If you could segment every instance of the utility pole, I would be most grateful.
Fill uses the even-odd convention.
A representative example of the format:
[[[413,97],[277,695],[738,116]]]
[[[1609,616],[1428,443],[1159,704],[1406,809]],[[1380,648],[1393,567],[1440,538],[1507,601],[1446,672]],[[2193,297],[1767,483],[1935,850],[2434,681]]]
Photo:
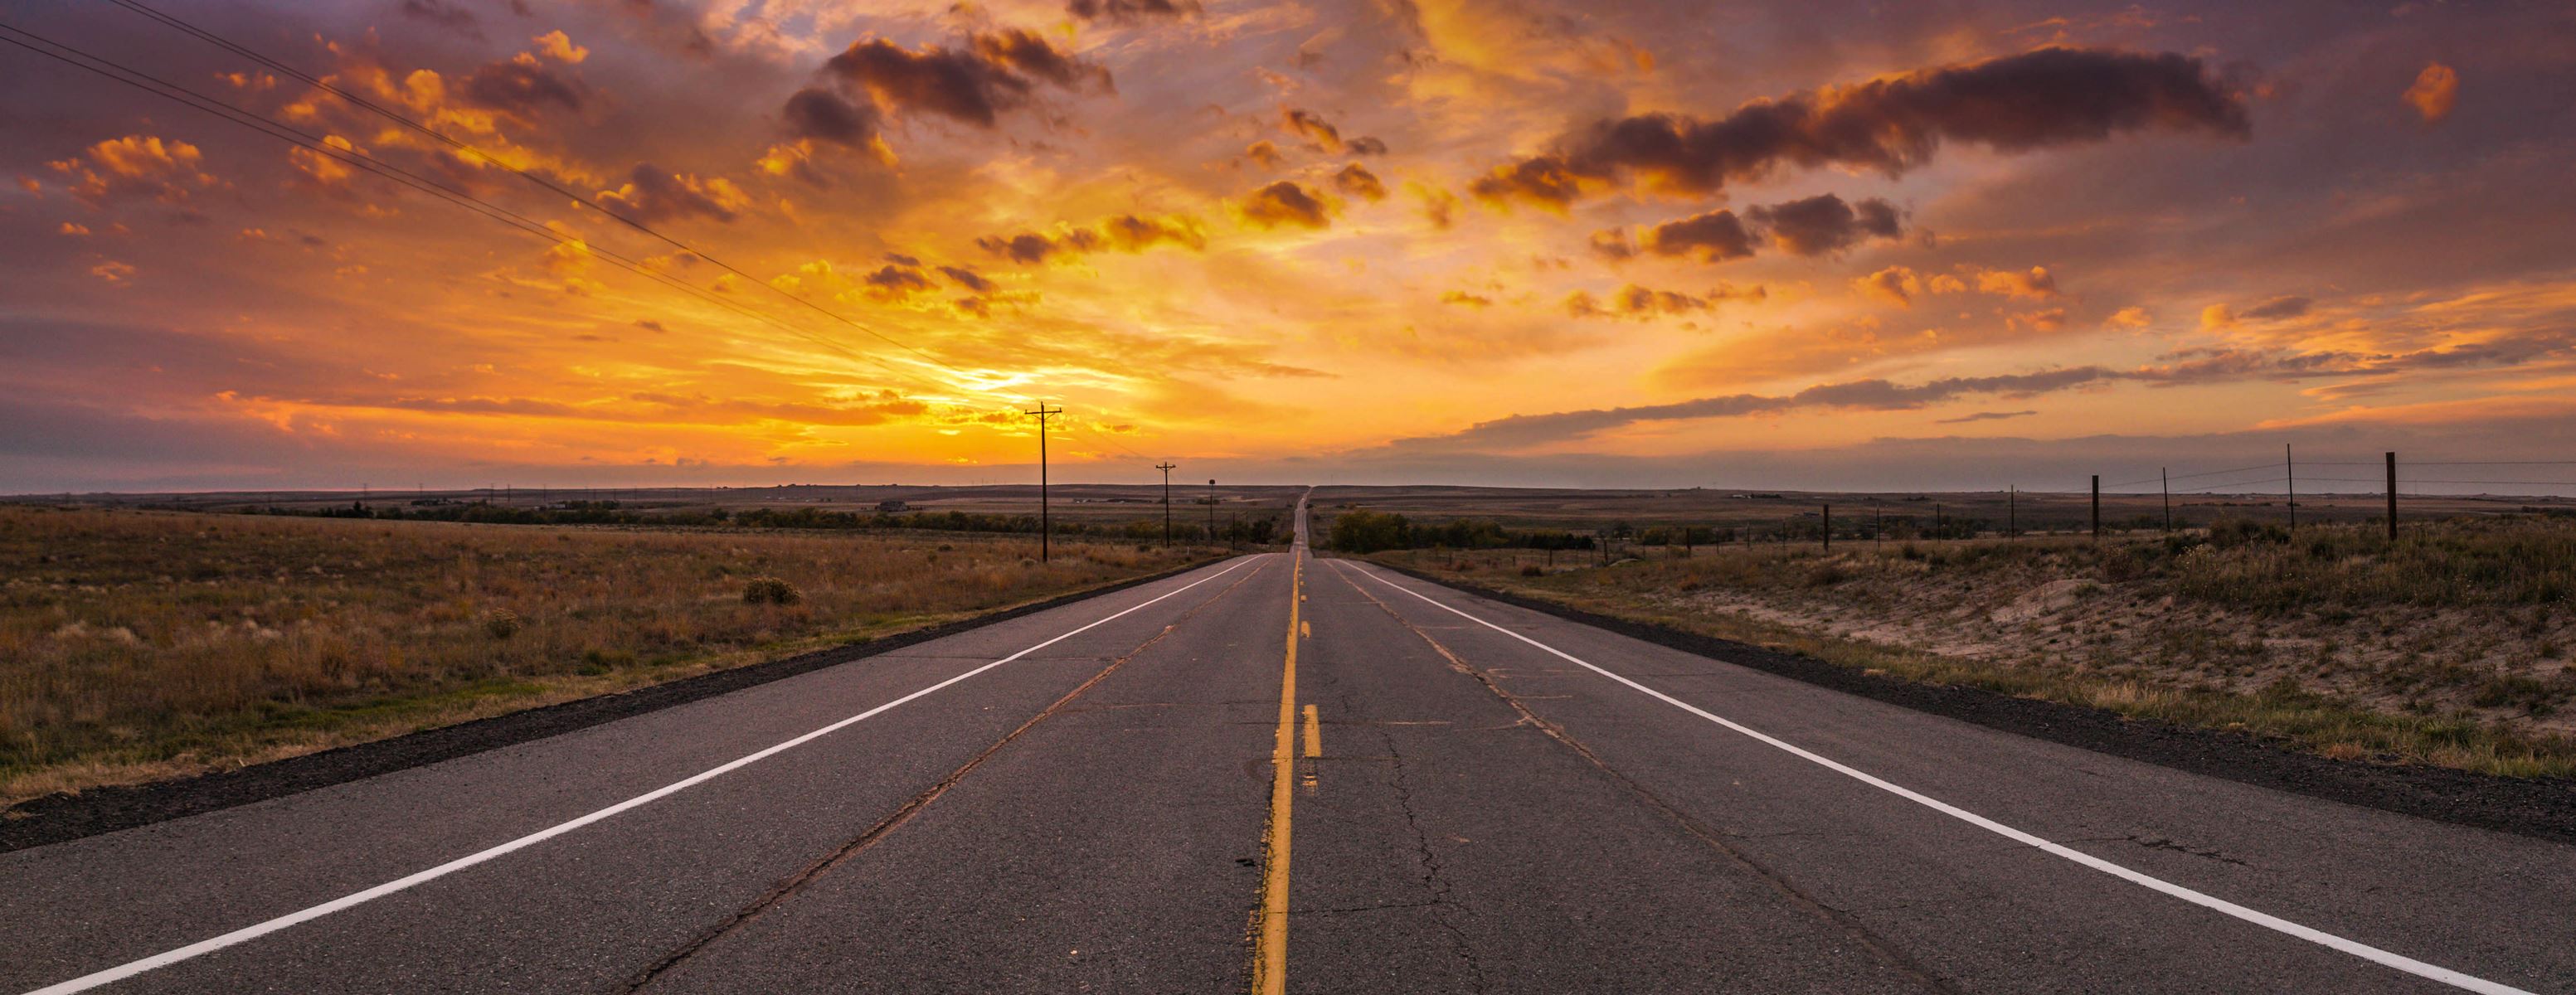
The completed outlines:
[[[2397,475],[2396,454],[2392,451],[2385,454],[2388,528],[2388,538],[2393,544],[2398,538],[2397,487]]]
[[[1821,520],[1822,550],[1830,552],[1831,533],[1830,503],[1820,504],[1821,510]]]
[[[2160,483],[2163,495],[2163,505],[2165,521],[2165,532],[2169,533],[2173,532],[2173,524],[2170,494],[2169,472],[2166,468],[2160,467]]]
[[[1049,561],[1051,534],[1051,522],[1049,510],[1046,450],[1046,436],[1049,418],[1064,413],[1060,407],[1051,408],[1041,401],[1038,409],[1023,412],[1037,418],[1040,426],[1039,436],[1041,463],[1041,564]]]
[[[2099,474],[2091,475],[2091,516],[2092,536],[2097,542],[2101,536],[2101,511]]]
[[[1209,493],[1207,504],[1208,512],[1208,539],[1212,544],[1217,537],[1214,525],[1214,515],[1218,502],[1215,490],[1217,481],[1212,478],[1208,481]]]
[[[1164,537],[1166,548],[1172,545],[1172,525],[1170,493],[1170,473],[1177,465],[1167,460],[1155,466],[1163,472],[1163,496],[1162,500],[1165,520]]]
[[[2287,484],[2287,498],[2288,524],[2291,531],[2295,532],[2296,524],[2295,472],[2290,444],[2285,443],[2285,477]]]

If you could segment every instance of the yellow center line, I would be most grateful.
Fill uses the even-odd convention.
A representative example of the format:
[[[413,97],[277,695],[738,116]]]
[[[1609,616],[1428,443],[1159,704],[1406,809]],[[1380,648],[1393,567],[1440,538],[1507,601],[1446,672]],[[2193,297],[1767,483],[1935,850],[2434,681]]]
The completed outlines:
[[[1297,710],[1295,690],[1297,648],[1301,626],[1299,604],[1302,600],[1302,548],[1292,546],[1292,591],[1278,723],[1274,738],[1272,793],[1265,847],[1263,890],[1254,969],[1255,991],[1261,995],[1281,995],[1285,992],[1289,869]]]
[[[1304,755],[1309,758],[1317,758],[1321,756],[1320,743],[1319,713],[1315,704],[1306,704],[1303,709],[1305,734],[1305,746]]]

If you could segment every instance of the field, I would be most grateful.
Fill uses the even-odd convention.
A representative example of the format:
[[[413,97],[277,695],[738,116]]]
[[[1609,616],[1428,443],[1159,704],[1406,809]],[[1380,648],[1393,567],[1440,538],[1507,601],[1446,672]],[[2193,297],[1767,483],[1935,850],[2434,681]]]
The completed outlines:
[[[2281,525],[2248,519],[2223,520],[2212,528],[2111,538],[1837,541],[1829,553],[1814,542],[1684,548],[1621,545],[1604,567],[1599,551],[1415,550],[1377,553],[1389,562],[1477,583],[1918,679],[2031,695],[2196,726],[2245,730],[2339,758],[2429,764],[2508,775],[2576,776],[2576,523],[2553,516],[2506,516],[2411,523],[2393,545],[2378,525]]]
[[[59,790],[157,779],[302,753],[916,628],[1161,570],[1215,554],[1213,549],[1057,541],[1051,563],[1038,565],[1035,536],[497,526],[0,505],[0,806]]]

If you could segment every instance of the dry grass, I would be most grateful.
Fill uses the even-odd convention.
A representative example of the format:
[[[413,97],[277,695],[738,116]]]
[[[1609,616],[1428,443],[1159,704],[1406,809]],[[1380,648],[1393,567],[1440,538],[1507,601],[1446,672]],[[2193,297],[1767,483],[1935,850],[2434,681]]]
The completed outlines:
[[[2294,536],[2276,528],[2234,525],[2168,538],[1838,544],[1829,555],[1811,545],[1663,551],[1603,568],[1560,554],[1557,568],[1524,572],[1539,556],[1503,551],[1382,553],[1389,561],[1621,616],[1642,617],[1725,638],[1780,646],[1843,665],[2096,707],[2193,726],[2245,730],[2340,758],[2437,765],[2514,776],[2576,776],[2576,668],[2568,649],[2576,640],[2576,523],[2547,519],[2485,519],[2421,524],[2394,545],[2366,526],[2307,527]]]
[[[57,790],[154,779],[285,756],[911,629],[1148,573],[1208,555],[1209,551],[1060,541],[1052,564],[1036,565],[1034,537],[613,530],[0,507],[0,806]]]

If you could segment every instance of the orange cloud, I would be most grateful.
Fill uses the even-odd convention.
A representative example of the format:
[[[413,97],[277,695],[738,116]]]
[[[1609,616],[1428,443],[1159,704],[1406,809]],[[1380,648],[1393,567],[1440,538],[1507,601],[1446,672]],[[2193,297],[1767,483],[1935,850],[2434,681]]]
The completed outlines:
[[[1329,206],[1325,200],[1293,181],[1282,180],[1258,188],[1236,203],[1235,210],[1247,224],[1262,228],[1275,228],[1285,226],[1319,229],[1330,227]]]
[[[55,171],[72,179],[68,190],[77,198],[94,206],[103,206],[112,199],[129,195],[148,196],[165,203],[184,203],[192,188],[212,187],[218,181],[202,169],[203,155],[197,146],[181,141],[166,141],[156,136],[131,135],[96,143],[79,156],[47,163]]]
[[[2410,86],[2401,96],[2402,101],[2414,108],[2427,124],[2438,123],[2448,117],[2456,105],[2459,83],[2458,75],[2452,68],[2439,62],[2432,62],[2424,67]]]

